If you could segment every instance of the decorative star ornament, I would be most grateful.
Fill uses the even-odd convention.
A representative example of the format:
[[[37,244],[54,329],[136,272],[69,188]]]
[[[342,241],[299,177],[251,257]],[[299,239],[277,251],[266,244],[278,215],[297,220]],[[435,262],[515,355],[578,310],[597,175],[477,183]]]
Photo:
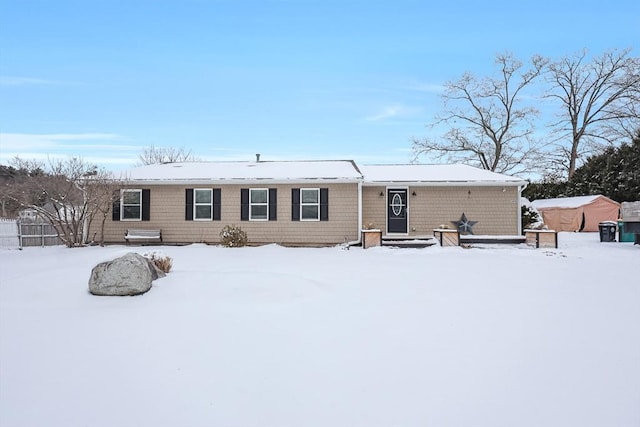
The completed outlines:
[[[462,215],[459,221],[451,221],[451,223],[455,225],[458,230],[461,234],[474,234],[472,227],[479,221],[469,221],[466,216],[463,212]]]

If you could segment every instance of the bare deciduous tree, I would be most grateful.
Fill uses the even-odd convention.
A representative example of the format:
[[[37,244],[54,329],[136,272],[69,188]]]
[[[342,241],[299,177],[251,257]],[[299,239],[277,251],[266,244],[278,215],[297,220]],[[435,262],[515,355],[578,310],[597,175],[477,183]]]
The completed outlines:
[[[84,199],[87,205],[87,218],[84,224],[83,234],[85,244],[90,237],[92,242],[101,244],[104,243],[104,229],[106,221],[112,209],[113,202],[120,199],[120,194],[119,190],[121,183],[112,179],[112,176],[104,171],[100,172],[86,180],[83,186],[85,192]],[[96,219],[100,221],[100,236],[89,236],[88,233],[92,223]]]
[[[576,169],[579,158],[597,151],[603,144],[607,145],[631,138],[640,127],[640,117],[638,113],[638,104],[640,100],[640,58],[630,56],[630,49],[619,51],[613,50],[588,60],[586,51],[549,63],[547,73],[548,82],[551,86],[546,96],[559,104],[561,108],[559,118],[552,126],[558,148],[554,157],[555,163],[565,170],[571,179]]]
[[[164,163],[184,162],[197,161],[200,160],[192,154],[191,150],[187,150],[183,147],[178,148],[170,147],[157,147],[152,145],[143,149],[141,153],[138,156],[138,160],[137,165],[146,165]]]
[[[102,213],[105,217],[115,196],[114,192],[115,188],[110,176],[107,172],[79,158],[73,157],[66,160],[50,160],[45,173],[28,177],[15,185],[11,197],[23,208],[30,208],[34,210],[55,228],[61,241],[68,247],[73,247],[85,244],[88,240],[88,230],[91,223],[96,216]]]
[[[516,173],[528,171],[540,165],[536,164],[540,151],[533,137],[533,128],[532,119],[539,113],[534,106],[526,104],[523,92],[542,72],[547,61],[539,56],[534,56],[527,68],[509,53],[497,55],[495,61],[500,69],[499,77],[480,79],[469,73],[465,73],[459,80],[446,83],[446,90],[442,96],[444,101],[444,112],[437,116],[429,126],[433,129],[444,127],[448,128],[440,140],[428,139],[414,139],[413,146],[415,158],[425,155],[449,161],[469,163],[491,171]]]

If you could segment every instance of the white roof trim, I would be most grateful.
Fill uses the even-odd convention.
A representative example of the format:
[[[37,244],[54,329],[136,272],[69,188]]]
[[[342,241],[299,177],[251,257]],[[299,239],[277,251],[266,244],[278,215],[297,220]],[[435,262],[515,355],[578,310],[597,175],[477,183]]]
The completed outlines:
[[[455,187],[466,186],[477,187],[481,186],[485,187],[489,186],[504,187],[518,187],[529,184],[527,181],[374,181],[376,182],[369,181],[365,181],[362,187],[391,186],[434,187],[457,186]]]
[[[310,184],[343,184],[347,183],[354,184],[361,181],[361,179],[327,178],[277,179],[265,178],[241,179],[234,178],[232,179],[192,179],[176,180],[148,179],[144,180],[122,179],[126,184],[135,185],[203,185],[207,186],[212,185],[247,185],[251,184],[260,185],[298,185],[302,183]]]

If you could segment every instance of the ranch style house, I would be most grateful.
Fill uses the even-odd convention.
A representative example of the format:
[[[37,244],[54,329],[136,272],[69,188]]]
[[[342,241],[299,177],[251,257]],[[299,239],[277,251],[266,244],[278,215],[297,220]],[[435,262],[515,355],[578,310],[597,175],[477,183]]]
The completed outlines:
[[[127,230],[159,230],[164,244],[208,243],[215,244],[220,241],[220,232],[225,225],[238,225],[247,233],[251,245],[274,243],[292,246],[320,246],[359,242],[362,228],[378,228],[386,236],[414,239],[433,235],[433,230],[445,226],[454,227],[462,218],[474,227],[468,230],[478,235],[520,235],[520,194],[527,182],[520,179],[464,165],[379,165],[359,166],[351,160],[307,161],[257,161],[246,162],[194,162],[154,164],[131,169],[122,173],[120,194],[104,227],[104,242],[109,243],[123,243]],[[93,225],[91,234],[100,232],[98,225]]]

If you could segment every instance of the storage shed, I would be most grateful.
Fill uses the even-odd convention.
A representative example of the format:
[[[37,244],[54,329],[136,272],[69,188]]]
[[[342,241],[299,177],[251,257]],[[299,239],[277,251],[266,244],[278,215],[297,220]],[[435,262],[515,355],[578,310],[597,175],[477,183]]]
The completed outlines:
[[[615,221],[619,218],[620,210],[620,204],[602,195],[593,195],[591,196],[585,196],[536,200],[531,203],[533,207],[539,211],[542,216],[544,223],[551,229],[558,231],[574,231],[597,232],[599,223],[603,221]]]

